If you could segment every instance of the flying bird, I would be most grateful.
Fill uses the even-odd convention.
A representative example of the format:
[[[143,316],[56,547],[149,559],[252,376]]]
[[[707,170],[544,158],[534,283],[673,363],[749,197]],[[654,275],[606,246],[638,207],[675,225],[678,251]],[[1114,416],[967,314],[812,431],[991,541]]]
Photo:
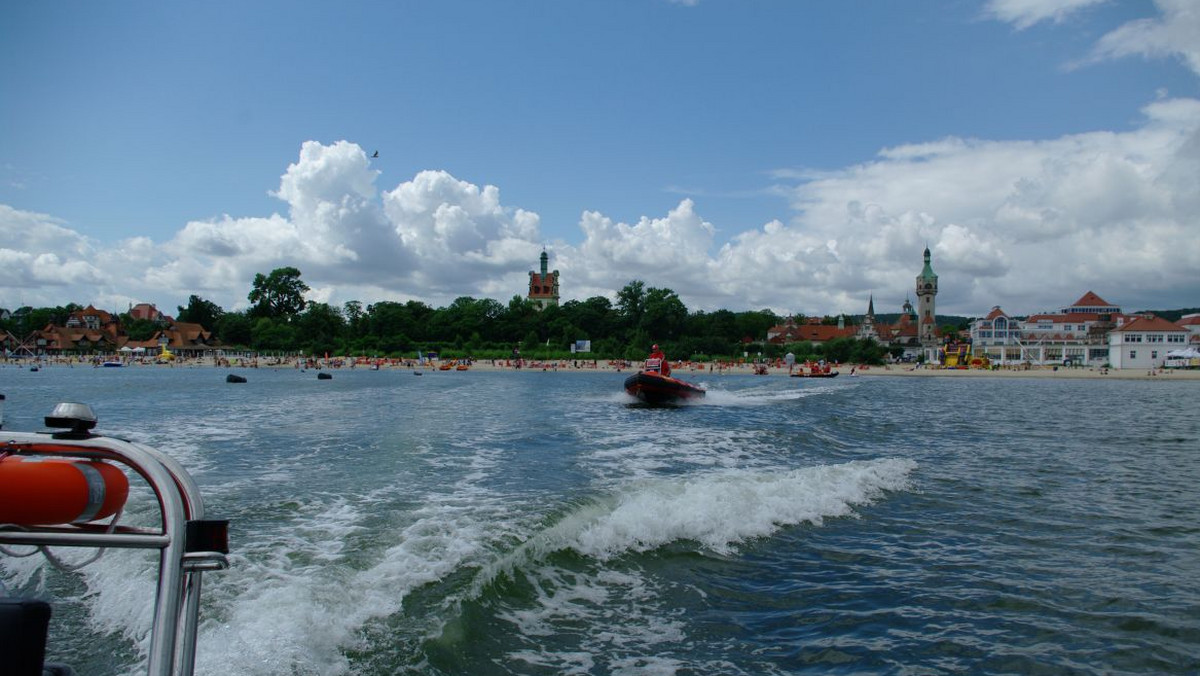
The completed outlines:
[[[373,153],[372,158],[377,158],[379,157],[379,153],[377,150]]]

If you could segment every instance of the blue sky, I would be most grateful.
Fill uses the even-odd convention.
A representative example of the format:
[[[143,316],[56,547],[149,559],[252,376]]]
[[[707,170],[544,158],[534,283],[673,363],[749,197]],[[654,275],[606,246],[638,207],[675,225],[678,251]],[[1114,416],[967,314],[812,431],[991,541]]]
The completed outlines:
[[[1194,243],[1200,194],[1200,11],[1189,1],[1026,0],[887,2],[777,1],[447,2],[4,3],[0,20],[0,307],[89,303],[115,310],[145,300],[171,313],[193,293],[231,309],[244,307],[253,275],[289,264],[300,269],[316,301],[419,300],[438,306],[464,295],[502,300],[523,292],[543,245],[562,274],[563,300],[613,294],[633,278],[677,291],[690,309],[771,309],[783,313],[861,313],[872,295],[880,312],[896,311],[910,293],[927,244],[941,279],[938,311],[979,316],[995,305],[1018,314],[1062,307],[1089,290],[1128,310],[1200,305],[1200,244]]]

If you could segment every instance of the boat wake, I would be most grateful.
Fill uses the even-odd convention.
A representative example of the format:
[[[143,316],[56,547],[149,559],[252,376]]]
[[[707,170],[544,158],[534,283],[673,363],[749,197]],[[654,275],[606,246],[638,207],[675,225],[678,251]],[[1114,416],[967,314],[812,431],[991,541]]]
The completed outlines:
[[[511,569],[517,562],[540,558],[550,552],[568,549],[601,562],[633,552],[645,552],[679,540],[693,541],[702,548],[724,555],[733,553],[737,545],[754,538],[768,536],[784,527],[808,523],[819,527],[825,519],[854,515],[854,507],[870,504],[888,492],[909,489],[909,476],[917,464],[908,459],[884,459],[872,461],[858,461],[779,472],[725,469],[698,478],[694,476],[644,480],[615,493],[576,508],[496,564],[495,571]]]
[[[462,599],[464,616],[498,618],[517,629],[516,641],[510,633],[503,642],[506,658],[558,672],[679,671],[730,673],[728,663],[698,659],[689,646],[686,612],[676,596],[697,593],[673,587],[648,570],[662,558],[654,552],[667,551],[668,561],[678,556],[730,557],[739,547],[788,527],[805,524],[821,526],[827,519],[854,516],[857,508],[883,498],[888,492],[908,489],[916,464],[910,460],[885,459],[806,468],[786,472],[720,470],[701,477],[642,480],[615,492],[574,506],[516,547],[481,568]],[[436,641],[444,651],[446,636]]]
[[[709,388],[706,399],[696,402],[702,406],[743,407],[766,406],[773,405],[783,402],[797,401],[812,397],[818,397],[845,390],[846,386],[842,385],[822,384],[823,385],[782,389],[776,387],[764,386],[735,390]]]

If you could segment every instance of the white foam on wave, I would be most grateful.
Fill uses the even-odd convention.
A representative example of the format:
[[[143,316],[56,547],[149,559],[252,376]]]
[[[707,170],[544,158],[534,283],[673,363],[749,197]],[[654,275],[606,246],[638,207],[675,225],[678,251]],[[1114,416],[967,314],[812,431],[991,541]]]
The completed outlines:
[[[695,400],[695,404],[703,406],[750,407],[776,405],[781,402],[796,401],[811,397],[822,396],[845,389],[845,385],[824,384],[816,386],[790,387],[782,389],[773,382],[771,384],[735,390],[722,389],[710,386],[706,383],[701,384],[708,388],[705,398]]]
[[[647,551],[677,540],[693,540],[718,553],[729,553],[735,544],[771,534],[781,527],[803,523],[821,524],[825,518],[852,515],[854,507],[871,503],[886,491],[906,489],[917,463],[906,459],[884,459],[773,472],[732,469],[692,478],[662,479],[642,482],[610,497],[610,503],[596,514],[576,513],[578,531],[564,544],[588,556],[606,559],[632,551]]]
[[[450,504],[431,504],[416,512],[416,519],[396,535],[399,543],[385,550],[373,566],[356,572],[328,558],[329,548],[316,546],[311,563],[295,564],[295,546],[281,547],[277,556],[264,561],[237,561],[234,568],[243,569],[233,597],[218,598],[223,617],[205,623],[201,633],[197,669],[200,674],[261,674],[284,673],[343,674],[350,668],[343,649],[355,647],[359,632],[367,622],[399,612],[404,598],[416,587],[442,579],[477,553],[488,532],[466,510]],[[344,542],[344,532],[332,535],[332,541]],[[234,581],[223,580],[224,587]]]
[[[253,539],[234,543],[229,570],[208,574],[206,582],[198,641],[196,671],[197,675],[254,674],[345,674],[351,669],[344,650],[356,647],[362,629],[369,621],[399,613],[404,599],[415,588],[444,578],[479,555],[485,544],[509,527],[500,515],[479,513],[498,506],[479,505],[480,495],[429,497],[422,508],[405,515],[405,524],[394,533],[394,545],[366,555],[372,561],[362,570],[348,558],[364,554],[348,546],[361,532],[373,504],[390,496],[370,494],[356,497],[327,496],[302,504],[294,515],[256,533]],[[131,674],[143,669],[152,624],[157,558],[152,552],[110,549],[101,559],[73,574],[83,580],[82,591],[75,597],[55,600],[86,605],[86,627],[95,633],[123,637],[140,656],[137,664],[127,665]],[[5,580],[14,588],[36,584],[48,565],[40,554],[25,558],[0,557]],[[123,523],[148,525],[140,498]],[[84,556],[66,549],[62,558],[71,562]]]
[[[480,571],[475,593],[498,576],[522,569],[536,593],[532,604],[498,610],[497,618],[515,625],[524,645],[508,654],[510,659],[561,673],[677,673],[684,668],[700,673],[721,672],[721,665],[691,664],[671,655],[687,655],[686,618],[668,601],[655,578],[643,574],[636,562],[615,567],[608,562],[631,553],[648,551],[678,541],[693,541],[713,552],[729,555],[739,543],[769,535],[786,526],[807,523],[820,525],[828,518],[854,516],[856,507],[869,504],[890,491],[908,489],[916,462],[899,459],[882,459],[783,471],[719,470],[697,477],[638,481],[607,497],[578,506],[505,557]],[[549,554],[570,549],[605,565],[567,571],[550,564]]]
[[[512,572],[515,568],[544,559],[549,553],[569,549],[604,562],[631,552],[646,552],[676,541],[692,540],[719,554],[731,554],[738,543],[769,535],[784,527],[806,523],[821,526],[826,518],[853,516],[855,507],[869,505],[889,491],[909,490],[911,473],[918,467],[914,460],[889,458],[818,466],[787,471],[724,469],[698,476],[640,480],[608,496],[578,506],[514,550],[482,569],[475,586],[487,585],[499,574]]]
[[[666,647],[677,648],[686,638],[686,623],[674,608],[663,608],[662,593],[648,577],[637,571],[627,572],[603,569],[588,573],[567,572],[550,566],[538,566],[529,576],[536,589],[536,601],[531,607],[503,609],[497,612],[497,618],[515,625],[525,646],[508,652],[509,659],[565,674],[612,673],[675,674],[682,665],[678,660],[661,655]]]

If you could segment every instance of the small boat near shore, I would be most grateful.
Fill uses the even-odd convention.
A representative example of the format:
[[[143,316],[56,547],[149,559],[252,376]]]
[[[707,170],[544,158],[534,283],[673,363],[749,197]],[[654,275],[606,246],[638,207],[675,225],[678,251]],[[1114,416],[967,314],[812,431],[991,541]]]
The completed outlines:
[[[835,370],[828,364],[824,363],[817,363],[807,362],[804,364],[798,365],[795,372],[790,373],[790,377],[817,378],[832,378],[837,376],[839,372]]]
[[[648,404],[674,404],[702,398],[707,394],[705,389],[685,381],[651,372],[640,371],[624,379],[624,388],[626,393]]]

